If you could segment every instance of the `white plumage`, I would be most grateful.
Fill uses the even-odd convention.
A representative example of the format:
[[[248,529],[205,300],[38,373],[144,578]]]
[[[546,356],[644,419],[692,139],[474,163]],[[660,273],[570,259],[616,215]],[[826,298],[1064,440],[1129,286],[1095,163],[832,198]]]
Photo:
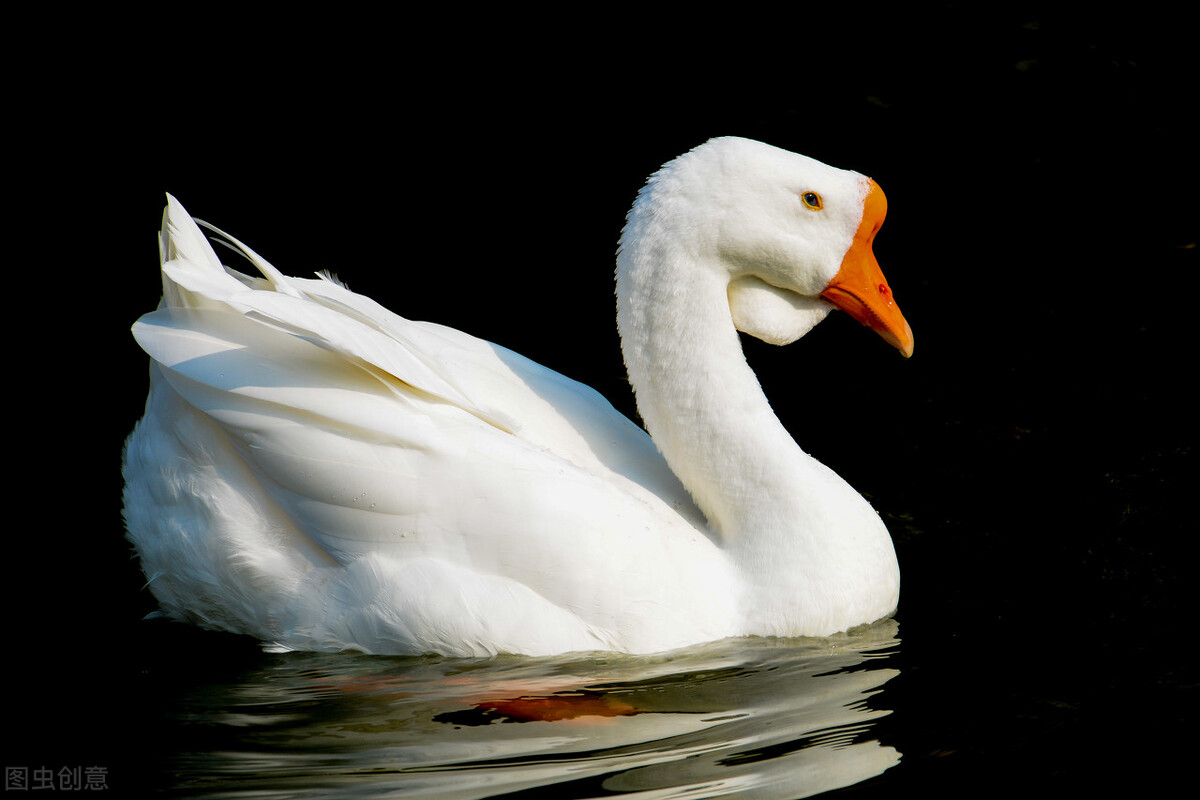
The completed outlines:
[[[124,466],[126,527],[165,615],[249,635],[277,648],[461,655],[609,650],[652,652],[734,635],[821,635],[884,617],[896,607],[899,579],[892,544],[878,517],[850,486],[799,450],[775,417],[742,355],[736,329],[779,343],[795,340],[838,303],[910,353],[911,335],[889,297],[856,297],[870,315],[835,291],[882,219],[872,181],[747,139],[716,139],[668,164],[650,180],[631,212],[618,257],[618,316],[627,366],[650,437],[590,389],[503,348],[443,326],[404,319],[328,278],[288,278],[232,237],[263,277],[250,277],[225,268],[193,219],[170,197],[161,236],[163,303],[134,324],[134,336],[152,359],[147,412],[127,441]],[[816,192],[818,209],[802,198]]]

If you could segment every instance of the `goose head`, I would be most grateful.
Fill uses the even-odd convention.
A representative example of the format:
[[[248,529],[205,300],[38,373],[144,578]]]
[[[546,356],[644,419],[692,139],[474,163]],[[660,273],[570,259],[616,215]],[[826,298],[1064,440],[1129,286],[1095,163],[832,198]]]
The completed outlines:
[[[858,173],[837,169],[807,157],[747,139],[725,137],[709,141],[665,166],[648,184],[631,217],[626,233],[647,222],[639,216],[662,221],[678,236],[691,241],[675,242],[717,271],[726,284],[732,321],[738,330],[773,344],[789,344],[805,334],[836,307],[876,332],[907,357],[913,352],[913,335],[873,254],[872,243],[886,215],[887,200],[875,181]]]

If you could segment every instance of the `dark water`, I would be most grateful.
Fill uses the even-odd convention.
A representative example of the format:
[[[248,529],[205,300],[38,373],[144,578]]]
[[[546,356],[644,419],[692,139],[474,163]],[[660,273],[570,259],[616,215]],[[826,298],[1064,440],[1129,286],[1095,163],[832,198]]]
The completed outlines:
[[[262,58],[263,41],[197,24],[197,46],[89,35],[44,51],[75,67],[68,80],[19,81],[17,104],[34,135],[13,151],[21,202],[10,250],[10,502],[5,765],[32,778],[96,766],[111,796],[342,797],[367,796],[704,797],[741,789],[753,796],[1010,796],[1051,789],[1117,797],[1149,793],[1189,775],[1197,707],[1190,588],[1195,546],[1194,290],[1200,240],[1193,115],[1196,68],[1186,24],[1143,5],[1110,18],[1008,4],[1002,12],[944,4],[782,28],[786,41],[741,59],[655,60],[652,35],[617,35],[579,71],[566,48],[493,36],[451,43],[418,59],[389,37],[333,52],[304,45]],[[745,134],[873,175],[889,196],[889,215],[875,250],[917,339],[909,362],[847,319],[835,317],[789,349],[747,342],[747,354],[776,410],[802,445],[864,492],[889,523],[902,565],[902,601],[894,624],[829,641],[730,641],[653,659],[587,658],[474,662],[263,654],[253,644],[139,620],[154,607],[121,536],[119,450],[145,399],[145,361],[127,327],[158,300],[154,236],[166,190],[294,275],[326,268],[403,315],[439,321],[501,343],[591,385],[632,415],[612,317],[612,254],[626,208],[649,171],[708,136]],[[476,706],[515,695],[569,697],[630,712],[544,722],[504,722]],[[221,70],[213,41],[243,55],[236,73]],[[468,64],[469,81],[453,77],[441,59]]]
[[[579,656],[548,659],[502,658],[487,661],[300,655],[269,658],[223,680],[199,682],[164,694],[163,723],[173,732],[157,780],[184,796],[277,797],[491,797],[533,791],[556,797],[590,797],[623,794],[650,797],[742,796],[799,797],[858,783],[895,766],[900,754],[879,740],[873,726],[890,711],[876,703],[885,684],[897,675],[887,658],[898,643],[895,624],[884,624],[853,635],[791,642],[744,640],[722,642],[657,657]],[[550,722],[525,714],[544,715],[552,703]]]

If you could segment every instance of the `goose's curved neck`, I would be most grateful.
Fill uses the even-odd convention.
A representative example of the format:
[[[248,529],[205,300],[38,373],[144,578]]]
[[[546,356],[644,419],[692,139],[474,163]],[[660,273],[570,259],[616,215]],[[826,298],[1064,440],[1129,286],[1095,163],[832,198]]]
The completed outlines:
[[[745,602],[766,627],[756,633],[787,635],[831,633],[866,620],[882,618],[895,609],[899,578],[890,536],[866,501],[837,475],[801,450],[775,415],[743,353],[728,301],[728,271],[696,253],[716,250],[680,247],[669,238],[672,227],[657,219],[631,216],[622,240],[617,269],[618,322],[624,356],[643,422],[663,455],[708,519],[711,533],[752,580]]]
[[[713,530],[725,544],[749,547],[751,538],[766,538],[796,511],[797,492],[804,493],[811,471],[823,469],[799,448],[774,413],[745,357],[730,313],[726,281],[715,264],[710,270],[671,252],[634,243],[624,246],[618,262],[618,322],[625,361],[644,423],[669,464],[705,514]]]

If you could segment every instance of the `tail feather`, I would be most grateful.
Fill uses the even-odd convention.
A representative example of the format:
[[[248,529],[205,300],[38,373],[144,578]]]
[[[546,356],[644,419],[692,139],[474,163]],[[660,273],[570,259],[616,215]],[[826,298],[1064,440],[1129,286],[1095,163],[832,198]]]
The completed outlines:
[[[184,260],[211,267],[221,268],[220,261],[210,243],[192,218],[175,198],[168,193],[167,198],[168,202],[163,215],[163,223],[160,235],[160,264],[178,260]]]
[[[389,384],[394,380],[455,405],[503,430],[511,430],[503,416],[472,399],[438,363],[423,355],[421,330],[376,304],[347,290],[341,283],[323,275],[314,280],[293,279],[286,276],[242,242],[213,225],[192,218],[175,198],[169,195],[162,231],[164,306],[172,308],[231,311],[247,319],[284,331],[343,357],[348,365],[354,365]],[[146,316],[135,328],[135,337],[152,356],[171,359],[157,347],[174,336],[168,332],[180,325],[179,320],[204,318],[170,314],[166,311]],[[255,279],[223,266],[201,228],[211,231],[218,241],[242,253],[264,277]]]
[[[287,277],[265,259],[245,244],[231,235],[211,224],[200,220],[195,220],[199,225],[216,234],[227,244],[241,253],[258,269],[274,291],[294,297],[300,297],[302,293],[295,287]]]
[[[213,225],[192,217],[177,199],[168,194],[159,243],[160,264],[163,268],[164,298],[166,305],[176,307],[207,306],[206,298],[217,297],[242,288],[231,282],[231,278],[243,286],[269,290],[293,297],[300,297],[302,293],[287,277],[244,243]],[[243,254],[262,275],[263,279],[247,276],[224,266],[202,228],[209,230],[219,238],[213,240]]]

